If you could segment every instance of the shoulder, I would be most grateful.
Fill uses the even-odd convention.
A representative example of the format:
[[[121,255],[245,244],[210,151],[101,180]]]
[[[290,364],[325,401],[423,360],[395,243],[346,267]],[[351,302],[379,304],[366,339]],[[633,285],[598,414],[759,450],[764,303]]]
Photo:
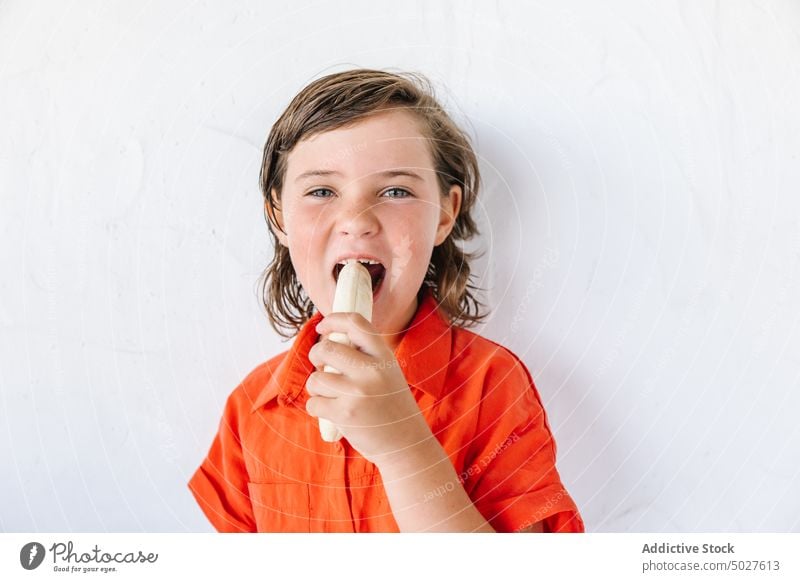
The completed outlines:
[[[519,420],[533,416],[543,415],[544,409],[532,376],[528,368],[519,356],[505,346],[464,328],[454,328],[453,343],[451,359],[451,380],[455,386],[462,386],[459,394],[473,401],[479,400],[481,409],[490,417],[500,414],[519,416]]]
[[[512,381],[517,384],[534,386],[530,372],[519,356],[506,347],[479,334],[467,329],[454,326],[451,359],[451,365],[461,372],[466,373],[473,377],[477,375],[485,381],[495,383]]]

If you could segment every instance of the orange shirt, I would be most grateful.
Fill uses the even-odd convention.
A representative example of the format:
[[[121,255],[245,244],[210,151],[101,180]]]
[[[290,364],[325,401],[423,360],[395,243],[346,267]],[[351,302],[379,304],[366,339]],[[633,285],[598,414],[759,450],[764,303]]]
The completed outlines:
[[[318,311],[300,330],[291,348],[254,369],[228,398],[219,430],[205,459],[188,484],[210,522],[222,532],[398,532],[377,467],[354,450],[345,439],[331,444],[320,439],[317,419],[305,413],[306,379],[315,369],[308,359],[309,350],[319,337],[314,328],[323,317]],[[585,528],[576,506],[561,482],[556,467],[556,447],[537,391],[525,365],[509,350],[466,329],[449,325],[427,287],[415,315],[394,354],[427,422],[448,455],[471,501],[497,531],[513,532],[544,520],[544,531],[581,532]],[[430,501],[448,491],[449,484],[424,494]]]

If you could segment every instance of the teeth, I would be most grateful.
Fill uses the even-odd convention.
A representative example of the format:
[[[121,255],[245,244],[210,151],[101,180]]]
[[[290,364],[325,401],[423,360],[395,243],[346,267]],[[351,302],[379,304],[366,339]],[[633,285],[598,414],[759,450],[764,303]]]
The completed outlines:
[[[380,264],[379,262],[374,260],[368,259],[356,259],[352,258],[350,259],[345,259],[341,261],[338,262],[338,264],[343,265],[347,264],[351,262],[359,262],[365,264]]]

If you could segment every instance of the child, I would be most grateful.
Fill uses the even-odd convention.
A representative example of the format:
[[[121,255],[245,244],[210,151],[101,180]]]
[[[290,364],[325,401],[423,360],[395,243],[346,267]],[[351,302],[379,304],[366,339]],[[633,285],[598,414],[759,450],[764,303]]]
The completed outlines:
[[[311,83],[298,94],[272,128],[264,149],[260,180],[275,255],[264,275],[263,298],[272,326],[287,338],[296,333],[292,348],[255,368],[230,395],[212,449],[188,485],[215,529],[226,532],[584,531],[582,520],[555,467],[555,445],[535,386],[525,365],[507,349],[463,328],[485,318],[471,290],[469,255],[455,243],[478,233],[471,215],[480,182],[477,160],[468,140],[440,106],[424,76],[362,69],[329,75]],[[370,263],[374,303],[372,324],[358,314],[330,313],[340,264],[348,258]],[[321,440],[317,418],[329,419],[344,436],[332,443]],[[346,333],[354,348],[327,340],[332,332]],[[327,364],[342,373],[323,372]]]

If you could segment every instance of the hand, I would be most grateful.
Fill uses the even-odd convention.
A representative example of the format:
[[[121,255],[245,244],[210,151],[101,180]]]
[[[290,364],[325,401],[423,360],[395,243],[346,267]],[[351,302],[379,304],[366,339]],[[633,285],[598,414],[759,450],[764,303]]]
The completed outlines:
[[[307,412],[312,416],[325,418],[336,424],[349,443],[367,459],[380,467],[408,455],[411,451],[435,439],[422,414],[392,351],[375,328],[362,315],[355,313],[332,313],[318,324],[316,330],[322,336],[335,332],[345,333],[355,346],[351,347],[322,338],[309,352],[309,359],[317,369],[308,379],[306,387],[310,396],[306,405]],[[322,371],[326,364],[341,372],[337,374]]]

